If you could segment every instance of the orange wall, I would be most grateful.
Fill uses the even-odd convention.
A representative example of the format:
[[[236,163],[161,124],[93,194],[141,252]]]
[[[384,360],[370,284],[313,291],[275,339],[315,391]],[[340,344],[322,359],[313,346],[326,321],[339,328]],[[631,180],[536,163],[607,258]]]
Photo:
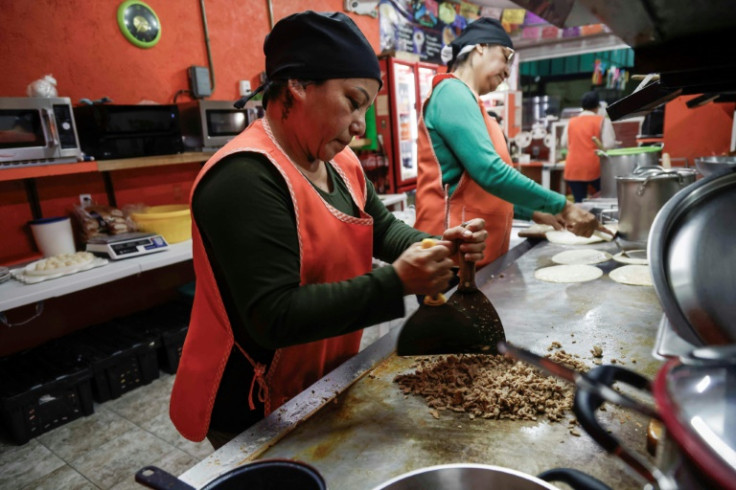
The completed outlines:
[[[149,100],[159,103],[170,103],[178,89],[188,89],[186,70],[191,65],[208,66],[200,3],[194,0],[145,0],[158,14],[162,27],[162,36],[158,44],[150,49],[138,49],[124,38],[117,25],[116,12],[121,0],[31,0],[3,0],[2,10],[5,21],[0,31],[1,61],[5,74],[0,80],[0,96],[25,96],[28,83],[50,73],[57,79],[59,95],[71,97],[75,103],[81,98],[97,99],[106,95],[116,103],[126,104]],[[270,28],[267,1],[248,1],[205,0],[205,6],[216,84],[212,99],[236,99],[238,95],[238,80],[250,80],[253,85],[263,68],[262,42]],[[344,0],[273,0],[274,22],[294,12],[310,9],[318,11],[343,11]],[[351,15],[375,49],[379,49],[379,22],[371,17]]]
[[[117,25],[116,12],[122,0],[75,0],[2,0],[2,16],[6,21],[0,31],[0,65],[5,73],[0,79],[0,96],[25,96],[27,84],[49,73],[57,79],[59,96],[70,97],[75,104],[82,98],[96,99],[107,96],[118,104],[133,104],[144,100],[170,104],[176,92],[188,88],[187,67],[193,65],[208,66],[200,1],[145,0],[158,14],[162,27],[161,41],[151,49],[138,49],[124,38]],[[267,1],[248,1],[205,0],[205,6],[215,77],[215,90],[211,99],[234,100],[238,98],[238,80],[250,80],[253,89],[264,66],[262,42],[270,27]],[[147,205],[186,203],[198,165],[190,164],[115,172],[111,173],[118,206],[142,202]],[[31,218],[23,182],[0,182],[0,264],[25,259],[37,254],[27,223]],[[70,215],[80,193],[90,193],[98,203],[108,204],[101,174],[93,173],[69,176],[37,178],[36,182],[43,216]],[[274,0],[273,5],[274,22],[292,13],[309,9],[320,11],[343,11],[344,0]],[[351,15],[375,49],[379,50],[379,27],[377,19]]]
[[[672,158],[687,158],[690,166],[694,166],[693,158],[707,156],[724,154],[729,152],[734,112],[736,104],[732,103],[710,103],[700,107],[691,109],[686,106],[687,101],[698,95],[679,97],[668,103],[665,108],[664,131],[664,146],[663,151],[669,153]]]

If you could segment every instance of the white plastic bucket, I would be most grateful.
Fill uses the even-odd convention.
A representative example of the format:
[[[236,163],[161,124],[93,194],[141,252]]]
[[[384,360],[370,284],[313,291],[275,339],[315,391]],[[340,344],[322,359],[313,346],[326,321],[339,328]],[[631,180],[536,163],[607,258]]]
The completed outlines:
[[[72,229],[71,222],[69,217],[51,217],[34,220],[29,222],[32,233],[37,246],[44,257],[49,257],[61,254],[71,254],[76,253]]]

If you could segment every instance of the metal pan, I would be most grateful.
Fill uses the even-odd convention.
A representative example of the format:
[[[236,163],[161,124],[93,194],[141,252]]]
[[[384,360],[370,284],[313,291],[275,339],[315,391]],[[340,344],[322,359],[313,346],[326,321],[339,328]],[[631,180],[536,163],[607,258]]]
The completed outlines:
[[[734,457],[736,442],[728,423],[736,414],[736,346],[723,346],[695,349],[688,356],[671,360],[661,368],[654,383],[633,371],[614,365],[599,366],[583,374],[519,348],[500,343],[498,350],[575,383],[574,413],[583,428],[603,449],[621,459],[648,484],[660,489],[703,490],[714,488],[736,489],[736,461]],[[623,406],[660,420],[666,429],[665,436],[658,445],[656,465],[624,445],[596,419],[596,411],[607,401],[611,401],[610,392],[615,382],[653,396],[655,406],[638,401]]]
[[[326,483],[317,470],[307,464],[291,460],[281,459],[270,459],[257,461],[240,466],[229,471],[211,481],[204,486],[202,490],[267,490],[279,488],[290,488],[308,490],[326,490]],[[155,466],[148,466],[139,470],[135,476],[136,482],[155,490],[194,490],[194,488],[171,474]]]
[[[736,342],[736,303],[732,295],[736,288],[736,248],[733,243],[732,221],[736,207],[736,166],[728,171],[700,180],[677,193],[663,206],[655,218],[649,235],[648,254],[655,289],[667,317],[678,335],[695,346],[728,344]]]
[[[448,464],[422,468],[398,476],[374,488],[373,490],[528,490],[555,490],[559,488],[547,482],[554,481],[560,481],[566,483],[576,490],[610,490],[610,488],[596,479],[582,472],[572,469],[564,468],[547,471],[536,477],[504,467],[478,464]]]

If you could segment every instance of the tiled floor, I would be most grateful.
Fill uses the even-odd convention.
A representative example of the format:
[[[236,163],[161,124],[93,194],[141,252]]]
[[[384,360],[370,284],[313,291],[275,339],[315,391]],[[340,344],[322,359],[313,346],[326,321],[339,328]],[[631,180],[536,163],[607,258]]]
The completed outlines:
[[[133,474],[144,465],[153,464],[175,474],[179,474],[214,451],[209,442],[193,443],[180,436],[168,418],[168,400],[175,376],[161,372],[161,377],[118,398],[95,406],[95,413],[72,422],[41,435],[22,446],[16,446],[0,440],[0,489],[113,489],[118,490],[143,488],[134,481]]]
[[[99,489],[123,490],[144,488],[135,482],[133,476],[138,469],[151,463],[177,476],[213,452],[212,446],[206,441],[199,443],[190,442],[178,434],[168,417],[168,403],[175,376],[161,372],[161,376],[149,384],[129,392],[117,399],[94,405],[94,413],[41,435],[20,447],[0,438],[0,489],[94,490]],[[362,346],[367,346],[401,321],[396,321],[366,329]]]

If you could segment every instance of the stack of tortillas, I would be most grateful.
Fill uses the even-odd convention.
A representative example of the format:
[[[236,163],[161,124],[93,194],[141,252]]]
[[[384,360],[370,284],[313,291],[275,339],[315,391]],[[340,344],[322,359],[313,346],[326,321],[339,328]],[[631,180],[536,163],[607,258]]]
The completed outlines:
[[[612,270],[609,274],[612,280],[623,284],[647,286],[653,286],[653,280],[648,266],[642,265],[626,265]]]
[[[584,237],[576,235],[570,231],[564,230],[560,231],[554,230],[545,233],[547,240],[552,243],[567,245],[581,245],[597,243],[605,240],[596,234],[589,237]]]
[[[583,265],[577,264],[575,265],[559,265],[539,269],[535,271],[535,278],[542,281],[558,283],[571,283],[592,281],[599,278],[603,275],[603,271],[597,267],[590,265]]]
[[[569,250],[558,253],[552,257],[552,261],[557,264],[564,265],[591,265],[605,262],[611,259],[611,255],[607,252],[593,249],[577,249],[575,250]]]
[[[620,252],[614,255],[613,259],[619,263],[635,265],[648,265],[648,260],[646,257],[646,250],[632,250],[625,252]]]

